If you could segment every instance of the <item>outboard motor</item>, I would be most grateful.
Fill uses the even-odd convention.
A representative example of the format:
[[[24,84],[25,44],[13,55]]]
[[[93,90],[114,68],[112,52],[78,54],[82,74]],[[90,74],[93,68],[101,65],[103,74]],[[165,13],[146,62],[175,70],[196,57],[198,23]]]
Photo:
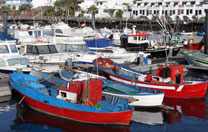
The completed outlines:
[[[122,34],[120,38],[121,44],[122,49],[123,48],[127,48],[128,42],[128,35],[124,34],[123,35]]]

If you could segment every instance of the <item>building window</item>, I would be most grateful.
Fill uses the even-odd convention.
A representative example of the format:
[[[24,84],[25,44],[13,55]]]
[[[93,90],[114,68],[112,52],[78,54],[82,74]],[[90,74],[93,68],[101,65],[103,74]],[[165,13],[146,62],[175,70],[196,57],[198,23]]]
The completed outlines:
[[[193,12],[192,8],[191,10],[190,8],[190,14],[194,13]]]
[[[195,15],[198,15],[198,10],[195,10]]]
[[[174,7],[177,5],[179,4],[176,2],[174,2]]]
[[[202,11],[200,10],[198,12],[200,16],[202,13]]]
[[[195,5],[195,1],[191,1],[191,5]]]
[[[172,16],[173,12],[172,14],[172,10],[169,11],[170,16]]]
[[[182,2],[183,7],[185,4],[186,6],[186,2]]]
[[[168,13],[167,9],[166,11],[165,9],[165,15],[169,14]]]
[[[173,11],[173,15],[175,15],[176,14],[174,9]]]
[[[187,8],[186,13],[186,15],[189,15],[189,10]]]

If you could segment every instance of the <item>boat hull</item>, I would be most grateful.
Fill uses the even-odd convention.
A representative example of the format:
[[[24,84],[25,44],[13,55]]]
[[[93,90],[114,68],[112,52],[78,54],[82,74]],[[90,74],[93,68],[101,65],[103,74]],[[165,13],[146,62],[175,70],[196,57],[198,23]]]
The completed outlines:
[[[93,124],[101,124],[106,125],[104,124],[117,125],[128,125],[131,118],[131,111],[116,113],[111,114],[109,113],[96,113],[77,111],[67,109],[59,108],[53,106],[46,103],[39,102],[28,97],[27,96],[24,100],[24,101],[27,105],[33,109],[43,113],[55,116],[61,118],[63,118],[79,122]],[[122,116],[122,120],[121,118]]]
[[[165,98],[169,98],[186,99],[203,98],[205,97],[207,89],[207,83],[205,82],[192,84],[176,85],[155,83],[147,83],[135,80],[135,81],[130,80],[122,77],[110,74],[109,73],[109,78],[112,80],[124,83],[130,85],[135,86],[142,87],[159,90],[165,93]]]
[[[199,43],[191,43],[193,44],[184,45],[184,47],[183,48],[187,50],[201,50],[203,45]]]
[[[106,92],[103,93],[105,94],[115,96],[129,99],[130,100],[135,100],[129,103],[130,106],[139,107],[157,107],[162,105],[164,97],[164,94],[163,93],[159,94],[145,95],[125,95],[117,94]]]

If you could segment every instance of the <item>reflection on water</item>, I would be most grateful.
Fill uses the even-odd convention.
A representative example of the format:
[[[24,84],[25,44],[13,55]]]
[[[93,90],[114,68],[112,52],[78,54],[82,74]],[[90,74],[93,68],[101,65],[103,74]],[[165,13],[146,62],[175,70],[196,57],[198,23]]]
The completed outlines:
[[[15,122],[12,128],[15,130],[24,130],[30,127],[35,131],[41,131],[46,129],[46,127],[48,131],[61,131],[59,130],[65,131],[69,131],[67,130],[79,132],[83,131],[96,132],[130,132],[129,127],[123,126],[100,126],[84,124],[78,123],[71,121],[50,116],[40,113],[29,108],[25,107],[19,108],[21,107],[17,107],[17,112]]]
[[[134,131],[132,132],[141,131],[151,131],[155,132],[166,131],[171,132],[189,130],[194,131],[204,131],[208,128],[208,124],[207,99],[201,99],[199,100],[165,100],[164,103],[165,107],[158,109],[146,109],[138,108],[134,113],[133,121],[129,127],[121,127],[103,126],[89,125],[77,123],[70,121],[57,118],[40,113],[30,109],[27,107],[16,107],[16,105],[11,103],[7,104],[0,104],[0,125],[1,131],[39,131],[75,131],[108,132],[127,132]]]

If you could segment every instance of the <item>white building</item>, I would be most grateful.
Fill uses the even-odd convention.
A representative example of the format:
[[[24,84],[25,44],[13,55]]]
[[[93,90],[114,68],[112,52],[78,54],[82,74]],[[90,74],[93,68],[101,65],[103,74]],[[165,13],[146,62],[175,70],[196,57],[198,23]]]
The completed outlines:
[[[31,5],[31,1],[33,0],[5,0],[5,5],[9,6],[11,8],[16,9],[20,9],[18,8],[22,5]]]
[[[90,6],[95,5],[98,9],[98,13],[96,14],[96,18],[105,18],[112,17],[110,13],[109,14],[110,9],[111,11],[114,10],[114,11],[119,10],[119,9],[124,11],[123,16],[123,17],[127,17],[129,14],[126,12],[125,12],[127,8],[125,4],[123,3],[129,4],[129,6],[132,2],[133,4],[133,0],[84,0],[84,2],[80,4],[79,5],[84,12],[85,10],[85,15],[83,16],[90,16],[87,11]]]
[[[187,19],[192,20],[196,18],[200,19],[200,18],[205,16],[205,9],[208,9],[208,5],[205,1],[207,0],[137,0],[134,3],[133,7],[132,5],[132,14],[133,18],[138,18],[142,16],[146,16],[150,19],[154,16],[160,16],[158,17],[169,16],[172,20],[176,20],[177,17],[181,19],[182,20]]]
[[[32,0],[32,2],[31,3],[33,8],[41,7],[46,6],[53,6],[56,0]]]
[[[3,0],[5,1],[5,5],[7,5],[11,7],[12,8],[18,9],[21,5],[31,5],[33,9],[34,8],[35,8],[43,6],[53,6],[55,1],[57,0]]]
[[[205,16],[205,9],[208,9],[208,0],[84,0],[84,2],[80,4],[81,9],[85,11],[85,16],[89,16],[91,14],[87,14],[87,10],[90,6],[94,4],[98,9],[98,14],[96,14],[97,19],[99,17],[103,18],[107,17],[111,17],[107,11],[113,9],[117,10],[118,9],[122,9],[124,12],[123,17],[128,17],[134,18],[136,19],[142,17],[140,16],[145,16],[150,19],[154,16],[162,17],[165,16],[169,16],[172,20],[176,20],[176,18],[178,18],[182,20],[187,19],[191,20],[195,19],[199,19]],[[129,5],[130,9],[128,11],[126,4],[124,5],[125,2]]]

